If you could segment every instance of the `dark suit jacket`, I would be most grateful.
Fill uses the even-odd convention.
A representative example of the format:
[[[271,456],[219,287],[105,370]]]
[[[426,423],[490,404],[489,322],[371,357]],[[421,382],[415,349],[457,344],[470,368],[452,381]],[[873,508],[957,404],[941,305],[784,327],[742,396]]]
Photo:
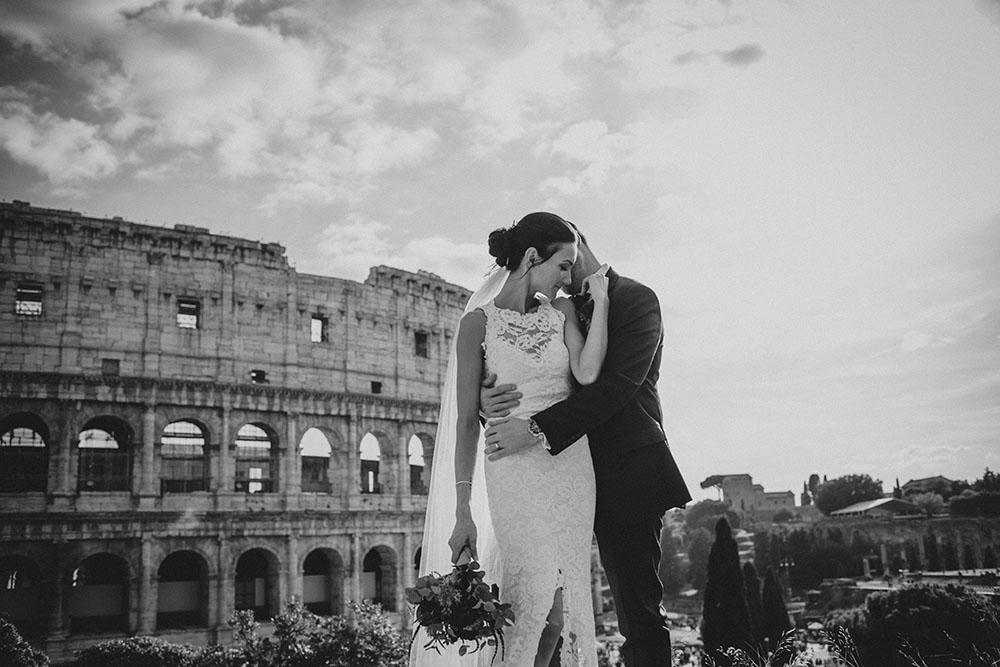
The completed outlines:
[[[600,376],[593,384],[585,386],[568,398],[533,416],[546,435],[554,455],[588,434],[597,482],[597,512],[600,517],[623,520],[684,505],[692,499],[669,449],[662,425],[662,413],[656,386],[662,354],[663,330],[658,300],[653,290],[609,269],[609,297],[608,348]]]

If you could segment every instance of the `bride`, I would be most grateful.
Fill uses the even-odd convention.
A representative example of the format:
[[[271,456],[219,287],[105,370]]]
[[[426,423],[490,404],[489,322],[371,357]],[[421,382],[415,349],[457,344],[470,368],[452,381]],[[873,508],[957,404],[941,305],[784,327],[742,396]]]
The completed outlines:
[[[550,455],[543,433],[537,432],[538,448],[524,454],[495,461],[483,460],[479,392],[483,376],[495,373],[498,383],[516,383],[524,397],[511,416],[527,417],[565,398],[573,390],[573,381],[589,385],[599,376],[607,345],[607,279],[600,271],[586,278],[583,285],[595,302],[588,334],[582,332],[572,302],[555,294],[569,285],[579,242],[574,228],[552,213],[531,213],[509,229],[497,229],[489,235],[489,250],[499,268],[471,298],[460,325],[445,385],[425,527],[420,574],[446,571],[452,564],[470,558],[481,562],[488,577],[497,581],[503,601],[512,604],[516,623],[505,630],[503,659],[494,664],[509,667],[547,667],[561,637],[560,665],[594,666],[596,659],[590,569],[596,490],[590,453],[585,436],[557,456]],[[411,665],[471,665],[477,658],[460,658],[456,651],[440,655],[415,650]],[[493,651],[483,651],[479,659],[489,663]],[[453,449],[454,467],[448,470],[449,456]]]

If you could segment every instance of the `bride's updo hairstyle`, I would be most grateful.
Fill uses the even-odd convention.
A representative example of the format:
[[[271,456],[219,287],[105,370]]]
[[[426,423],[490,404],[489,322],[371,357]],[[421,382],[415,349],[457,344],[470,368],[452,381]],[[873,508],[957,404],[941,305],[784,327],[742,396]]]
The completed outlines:
[[[546,212],[536,212],[527,215],[510,228],[499,228],[490,233],[488,242],[490,255],[496,259],[497,265],[508,270],[514,270],[519,266],[528,248],[536,248],[542,261],[549,259],[563,244],[576,242],[578,238],[576,232],[569,223],[557,215]]]

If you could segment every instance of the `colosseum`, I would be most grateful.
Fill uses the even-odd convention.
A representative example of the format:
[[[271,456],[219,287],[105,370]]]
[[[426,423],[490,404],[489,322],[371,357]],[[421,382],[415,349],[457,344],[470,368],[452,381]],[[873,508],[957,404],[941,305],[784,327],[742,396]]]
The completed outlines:
[[[0,204],[0,572],[0,610],[57,663],[82,647],[113,637],[153,633],[173,642],[229,642],[232,611],[248,610],[265,620],[293,595],[318,614],[340,613],[348,600],[369,599],[382,604],[402,628],[408,625],[402,590],[415,579],[437,419],[437,401],[453,330],[469,292],[432,274],[376,266],[364,282],[299,273],[289,265],[283,246],[226,236],[182,224],[169,229],[13,202]]]

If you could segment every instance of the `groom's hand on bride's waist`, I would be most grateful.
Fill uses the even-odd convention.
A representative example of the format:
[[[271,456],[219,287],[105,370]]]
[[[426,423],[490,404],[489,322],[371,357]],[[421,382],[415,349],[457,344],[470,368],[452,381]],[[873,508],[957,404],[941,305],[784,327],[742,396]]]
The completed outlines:
[[[519,399],[522,395],[514,384],[505,384],[495,385],[496,379],[496,374],[490,374],[483,380],[480,391],[480,412],[487,419],[494,419],[508,416],[513,408],[519,405]]]
[[[485,454],[489,460],[494,461],[521,452],[530,448],[539,446],[539,438],[531,433],[528,428],[528,420],[517,418],[509,418],[498,422],[488,428],[485,437]]]

